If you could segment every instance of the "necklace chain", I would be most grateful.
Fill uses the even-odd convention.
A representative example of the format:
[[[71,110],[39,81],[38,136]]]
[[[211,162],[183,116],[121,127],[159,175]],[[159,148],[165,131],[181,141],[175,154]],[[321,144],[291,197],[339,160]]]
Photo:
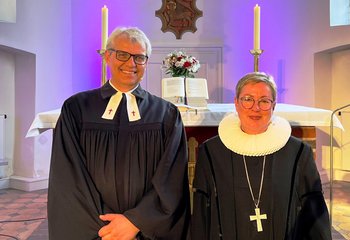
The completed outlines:
[[[251,185],[248,171],[245,157],[243,154],[243,159],[244,163],[246,176],[248,184],[252,199],[256,208],[260,207],[259,206],[261,195],[262,189],[264,178],[265,165],[266,159],[266,154],[264,157],[263,161],[263,165],[261,177],[259,192],[258,199],[255,199],[254,194],[252,190],[252,186]]]

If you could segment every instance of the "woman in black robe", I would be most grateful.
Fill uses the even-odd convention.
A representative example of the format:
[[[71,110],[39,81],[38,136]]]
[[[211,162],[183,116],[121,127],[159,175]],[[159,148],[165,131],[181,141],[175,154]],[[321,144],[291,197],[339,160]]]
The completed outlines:
[[[272,115],[276,102],[276,86],[271,76],[257,71],[246,75],[237,83],[236,90],[235,105],[238,115],[234,113],[229,115],[223,119],[219,126],[219,135],[206,141],[200,146],[195,171],[195,175],[193,184],[194,192],[192,227],[192,240],[214,240],[218,239],[231,240],[279,240],[283,239],[294,240],[326,240],[331,239],[331,235],[328,211],[324,199],[320,177],[315,164],[311,147],[291,135],[291,128],[287,120]]]
[[[143,90],[139,84],[142,78],[151,49],[148,38],[138,28],[118,28],[109,36],[105,58],[112,75],[111,79],[100,88],[76,94],[65,101],[54,134],[50,172],[48,198],[49,240],[134,239],[167,239],[172,240],[185,239],[189,223],[189,197],[187,171],[187,147],[184,129],[179,111],[174,105]]]

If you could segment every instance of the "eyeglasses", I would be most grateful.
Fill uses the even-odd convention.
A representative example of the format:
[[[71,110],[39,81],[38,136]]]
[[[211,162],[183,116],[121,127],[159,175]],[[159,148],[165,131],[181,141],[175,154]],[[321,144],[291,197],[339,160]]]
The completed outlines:
[[[130,58],[131,57],[133,57],[134,63],[139,65],[143,65],[147,62],[148,58],[148,56],[140,54],[133,54],[123,51],[112,49],[108,49],[108,51],[115,52],[116,58],[118,60],[123,62],[127,62]]]
[[[268,98],[261,98],[257,100],[253,99],[255,98],[248,96],[244,96],[239,99],[243,108],[247,109],[251,109],[255,105],[256,100],[257,101],[258,106],[260,110],[265,111],[269,110],[272,108],[274,101]]]

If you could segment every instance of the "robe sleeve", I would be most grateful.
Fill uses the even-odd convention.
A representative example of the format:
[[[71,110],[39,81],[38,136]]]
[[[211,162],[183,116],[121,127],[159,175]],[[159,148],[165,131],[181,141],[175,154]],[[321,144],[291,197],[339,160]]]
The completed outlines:
[[[210,173],[210,168],[208,165],[209,161],[205,149],[205,145],[201,144],[198,151],[198,156],[195,168],[195,175],[193,183],[193,189],[194,193],[193,198],[193,211],[191,221],[191,234],[192,240],[210,240],[210,216],[212,206],[211,203],[211,193],[210,186],[207,184],[212,181],[210,181],[210,176],[207,175]]]
[[[186,136],[180,113],[176,107],[168,108],[168,114],[165,114],[164,124],[165,142],[165,148],[162,155],[152,180],[152,187],[139,202],[135,208],[126,211],[124,214],[129,220],[141,230],[141,234],[151,239],[186,239],[190,218],[189,188],[188,181],[187,167],[188,161]]]
[[[311,147],[308,145],[304,145],[304,151],[302,152],[300,170],[298,180],[298,193],[301,205],[296,224],[296,237],[294,239],[331,240],[331,229],[327,207],[324,199],[320,177],[316,166]]]
[[[64,240],[100,239],[98,236],[98,231],[105,224],[98,218],[102,211],[100,197],[90,176],[85,165],[85,157],[79,143],[79,130],[80,118],[79,109],[73,104],[68,105],[67,100],[62,108],[61,114],[54,132],[50,170],[48,196],[48,206],[49,240]]]

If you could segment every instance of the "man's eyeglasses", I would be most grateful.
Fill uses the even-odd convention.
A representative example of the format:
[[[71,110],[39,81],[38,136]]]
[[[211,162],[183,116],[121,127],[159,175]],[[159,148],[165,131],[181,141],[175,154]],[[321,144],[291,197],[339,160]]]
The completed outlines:
[[[133,57],[134,63],[139,65],[143,65],[147,62],[148,58],[148,56],[140,54],[133,54],[123,51],[112,49],[108,49],[108,51],[115,52],[116,58],[118,60],[123,62],[127,62],[130,58],[131,57]]]
[[[260,110],[265,111],[269,110],[272,108],[274,101],[268,98],[261,98],[257,100],[253,99],[255,98],[248,96],[244,96],[239,99],[241,104],[243,108],[247,109],[251,109],[255,105],[256,100],[257,101],[258,106]]]

